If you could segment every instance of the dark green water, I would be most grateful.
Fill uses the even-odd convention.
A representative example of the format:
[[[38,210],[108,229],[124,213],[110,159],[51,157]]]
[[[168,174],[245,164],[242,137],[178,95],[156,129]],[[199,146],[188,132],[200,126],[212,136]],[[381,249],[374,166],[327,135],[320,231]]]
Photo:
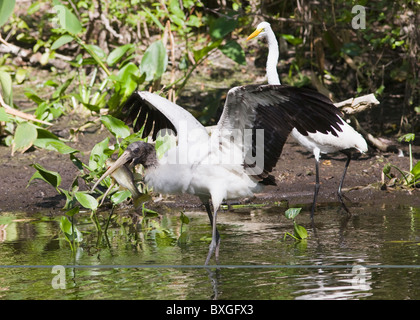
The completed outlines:
[[[372,206],[368,204],[350,207],[353,216],[347,217],[337,204],[318,207],[314,227],[310,223],[308,210],[302,210],[296,221],[308,230],[309,239],[297,242],[291,238],[283,239],[285,232],[293,232],[293,224],[284,217],[284,208],[276,207],[255,209],[249,208],[219,214],[218,225],[222,238],[219,267],[203,268],[209,244],[210,229],[206,214],[202,212],[185,212],[191,222],[183,227],[184,234],[181,243],[177,241],[181,233],[180,211],[175,211],[149,223],[149,231],[136,231],[117,223],[112,224],[106,235],[98,235],[88,217],[80,217],[76,225],[83,233],[84,240],[74,255],[59,228],[59,218],[49,218],[41,214],[29,217],[18,213],[1,213],[0,218],[0,299],[221,299],[235,299],[244,300],[269,299],[420,299],[420,209],[404,205]],[[59,266],[58,273],[52,273],[54,266]]]

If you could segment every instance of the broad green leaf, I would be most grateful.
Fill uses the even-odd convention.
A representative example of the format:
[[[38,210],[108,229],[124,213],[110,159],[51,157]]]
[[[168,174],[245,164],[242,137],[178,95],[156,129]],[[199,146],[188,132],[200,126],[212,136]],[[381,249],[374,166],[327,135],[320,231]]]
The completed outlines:
[[[237,20],[236,20],[232,18],[224,17],[220,17],[213,22],[210,27],[210,36],[214,39],[223,39],[224,37],[235,29],[237,25]]]
[[[80,208],[77,206],[64,213],[66,214],[66,215],[71,217],[78,213],[79,213]]]
[[[117,138],[123,138],[123,139],[129,136],[130,134],[130,130],[128,126],[121,120],[109,115],[104,115],[102,116],[101,117],[101,121],[110,132]]]
[[[85,44],[84,47],[91,55],[92,53],[98,57],[101,61],[105,60],[106,56],[106,53],[98,46],[90,44]]]
[[[96,199],[92,196],[84,192],[77,192],[76,191],[75,196],[77,200],[83,207],[94,211],[95,210],[97,209],[98,205],[98,203]]]
[[[30,179],[28,183],[28,185],[35,179],[40,179],[46,182],[55,188],[60,192],[58,188],[58,187],[61,183],[61,176],[56,172],[45,169],[44,167],[39,164],[36,164],[38,163],[30,165],[33,167],[37,170],[34,174]]]
[[[82,233],[78,230],[76,226],[69,221],[67,216],[62,216],[60,220],[60,228],[63,232],[66,238],[69,242],[71,245],[73,241],[76,242],[80,242],[83,240]]]
[[[37,135],[38,139],[54,139],[58,140],[60,138],[53,133],[45,129],[41,128],[37,128]]]
[[[118,62],[127,52],[127,51],[131,51],[134,50],[134,45],[132,44],[127,44],[122,46],[121,46],[114,49],[109,55],[107,59],[107,64],[110,66],[112,66]]]
[[[130,63],[126,64],[124,67],[119,70],[116,76],[114,76],[110,77],[117,81],[126,86],[129,81],[136,82],[136,79],[140,78],[140,71],[136,64],[130,62]]]
[[[111,196],[111,202],[115,205],[116,205],[124,201],[128,198],[131,197],[131,194],[129,190],[121,190],[123,191],[118,191]]]
[[[34,145],[40,148],[46,149],[47,150],[56,151],[62,154],[69,154],[79,152],[78,150],[71,147],[67,145],[63,142],[59,140],[55,139],[48,138],[45,138],[41,139],[37,139],[34,141]]]
[[[216,48],[222,43],[223,39],[219,39],[219,40],[210,43],[206,46],[203,48],[198,50],[194,50],[193,53],[195,62],[197,62],[201,60],[203,58],[210,52]]]
[[[0,71],[0,78],[1,90],[5,103],[11,106],[13,105],[12,84],[12,79],[9,73],[4,71]]]
[[[246,65],[245,54],[245,53],[240,45],[240,44],[233,40],[220,47],[221,52],[231,59],[237,63],[242,65]]]
[[[83,65],[88,64],[95,64],[99,65],[108,76],[111,76],[111,72],[109,70],[105,65],[103,61],[105,60],[106,56],[105,52],[100,48],[98,46],[85,44],[79,40],[78,41],[78,42],[89,54],[92,58],[90,59],[83,59]]]
[[[10,119],[4,107],[0,107],[0,121],[4,121],[6,122],[10,120]]]
[[[410,142],[414,141],[415,138],[415,134],[413,133],[408,133],[398,138],[399,143],[400,142],[404,141],[406,142]]]
[[[74,37],[70,35],[63,35],[54,42],[51,47],[51,50],[55,50],[59,48],[65,44],[66,44],[74,40]]]
[[[289,209],[285,211],[285,214],[286,218],[290,219],[294,219],[300,212],[302,208],[289,208]]]
[[[159,79],[163,74],[166,70],[168,61],[167,53],[162,41],[158,40],[150,45],[147,49],[141,61],[140,68],[140,74],[146,74],[146,81],[150,81]]]
[[[124,139],[121,143],[121,145],[124,149],[130,144],[137,141],[142,140],[142,134],[144,129],[144,125],[139,131],[132,134]]]
[[[414,180],[419,180],[420,178],[420,161],[418,161],[414,166],[411,171],[411,172],[414,176]]]
[[[88,170],[89,169],[83,162],[72,153],[70,155],[70,159],[75,166],[76,166],[82,175],[84,173],[84,170],[85,166]]]
[[[60,228],[64,233],[71,234],[73,233],[72,227],[72,223],[70,222],[66,216],[62,216],[60,220]]]
[[[39,105],[40,104],[44,102],[45,102],[45,100],[41,98],[31,89],[27,89],[24,93],[26,96],[37,104]]]
[[[105,162],[109,157],[109,155],[107,151],[110,151],[109,146],[109,138],[107,137],[102,141],[96,144],[92,149],[90,154],[89,163],[89,167],[91,171],[93,171],[99,168],[102,168]]]
[[[181,215],[180,219],[183,224],[189,224],[190,221],[188,217],[182,212],[181,211]]]
[[[202,24],[202,20],[201,19],[194,15],[190,15],[187,22],[186,23],[188,26],[193,27],[199,28]]]
[[[61,27],[71,34],[75,35],[81,32],[82,30],[82,26],[78,19],[68,8],[63,5],[57,5],[53,7],[56,12],[57,12],[57,16],[59,20]]]
[[[25,80],[27,76],[28,72],[28,70],[23,68],[18,68],[16,71],[15,75],[15,79],[18,84],[22,84]]]
[[[299,239],[306,239],[308,235],[307,232],[307,230],[302,226],[295,223],[294,224],[294,235]]]
[[[290,43],[295,46],[303,43],[303,39],[301,38],[295,37],[294,35],[288,34],[282,34],[281,37]]]
[[[4,25],[13,12],[15,4],[15,0],[0,0],[0,27]]]
[[[29,123],[25,122],[23,122],[18,125],[16,129],[12,145],[12,154],[16,151],[24,152],[32,146],[34,142],[37,138],[37,131],[36,127]]]
[[[111,110],[111,106],[119,106],[127,97],[131,95],[133,91],[137,89],[139,83],[144,82],[144,76],[142,79],[140,76],[140,71],[138,67],[134,63],[130,62],[131,63],[126,64],[123,68],[119,70],[116,76],[109,77],[116,82],[115,89],[115,94],[109,99],[108,104]]]
[[[44,82],[44,86],[49,86],[55,88],[56,88],[60,85],[57,82],[50,79],[51,80],[48,80]]]
[[[169,3],[169,10],[172,14],[171,15],[171,20],[176,24],[181,27],[183,27],[185,23],[185,15],[183,11],[180,7],[179,3],[181,3],[177,0],[170,0]]]

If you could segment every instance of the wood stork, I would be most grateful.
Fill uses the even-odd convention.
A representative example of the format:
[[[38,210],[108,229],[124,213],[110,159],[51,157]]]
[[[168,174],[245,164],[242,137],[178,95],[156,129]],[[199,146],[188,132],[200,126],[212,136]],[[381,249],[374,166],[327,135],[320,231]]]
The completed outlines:
[[[198,196],[204,204],[212,226],[212,239],[205,264],[207,265],[214,252],[217,262],[220,238],[216,225],[217,212],[222,201],[253,196],[254,192],[259,192],[264,184],[274,184],[274,177],[270,175],[280,156],[284,144],[291,130],[295,128],[304,135],[318,131],[337,135],[342,129],[342,121],[339,116],[340,112],[329,99],[316,91],[285,86],[265,85],[248,85],[229,89],[222,114],[215,128],[210,132],[185,109],[156,94],[148,92],[134,92],[124,105],[121,118],[136,131],[143,129],[143,137],[147,137],[151,132],[154,139],[160,130],[171,129],[177,135],[177,145],[166,152],[162,158],[157,158],[155,146],[145,142],[135,142],[129,145],[126,150],[106,172],[101,179],[126,163],[130,167],[141,163],[144,168],[144,183],[158,193],[175,194],[186,193]],[[211,212],[210,202],[214,208]]]
[[[345,154],[347,158],[343,174],[341,178],[337,193],[342,202],[342,188],[347,170],[351,160],[352,153],[351,151],[355,149],[362,153],[368,150],[367,144],[364,138],[342,119],[340,117],[340,130],[334,132],[332,131],[325,132],[321,130],[317,130],[313,132],[304,133],[294,127],[291,134],[297,141],[300,144],[314,155],[316,167],[316,180],[315,189],[311,213],[311,217],[313,217],[318,193],[320,185],[319,180],[319,164],[320,154],[334,153],[339,151]],[[256,29],[246,40],[249,40],[255,37],[259,37],[266,38],[269,49],[266,66],[266,74],[269,84],[281,85],[277,70],[277,64],[279,56],[279,52],[278,43],[275,35],[268,22],[261,22]],[[301,123],[306,119],[300,119]]]

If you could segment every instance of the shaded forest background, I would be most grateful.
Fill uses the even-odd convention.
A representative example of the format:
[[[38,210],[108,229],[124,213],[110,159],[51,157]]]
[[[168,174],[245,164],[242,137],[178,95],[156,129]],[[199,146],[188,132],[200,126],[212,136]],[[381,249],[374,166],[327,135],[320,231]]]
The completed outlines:
[[[33,1],[17,0],[12,12],[2,23],[0,53],[0,75],[4,104],[30,116],[23,118],[13,110],[0,108],[0,143],[12,147],[12,152],[23,152],[31,147],[46,147],[36,139],[48,135],[49,125],[64,115],[82,115],[86,120],[78,129],[82,130],[88,121],[95,121],[103,113],[118,115],[120,106],[134,89],[157,91],[174,101],[187,105],[205,125],[216,122],[224,95],[231,86],[264,82],[267,48],[262,40],[244,41],[262,20],[269,21],[279,41],[280,55],[278,69],[282,83],[298,86],[311,86],[338,102],[373,92],[382,104],[360,115],[367,130],[378,136],[400,136],[404,133],[418,133],[420,126],[419,78],[420,54],[420,4],[419,0],[388,1],[350,1],[334,0],[322,2],[309,0],[285,1],[234,1],[216,0],[206,1],[172,0],[168,1],[122,0],[113,1],[103,0]],[[366,9],[365,28],[355,29],[351,24],[358,12],[351,12],[356,4]],[[2,1],[1,11],[16,1]],[[36,130],[25,126],[28,121]],[[33,121],[32,116],[46,123]]]

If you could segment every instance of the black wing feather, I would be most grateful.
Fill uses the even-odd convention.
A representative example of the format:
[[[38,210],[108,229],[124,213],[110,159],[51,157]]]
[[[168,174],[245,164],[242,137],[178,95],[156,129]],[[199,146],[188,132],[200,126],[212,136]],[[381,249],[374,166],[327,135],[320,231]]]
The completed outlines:
[[[157,109],[140,96],[136,90],[128,99],[124,105],[120,117],[127,125],[132,126],[134,131],[137,132],[143,128],[142,138],[147,137],[153,130],[152,139],[155,140],[158,132],[163,129],[169,129],[176,133],[177,132],[173,124]]]
[[[264,129],[264,167],[261,174],[255,175],[263,182],[272,182],[273,180],[269,174],[276,165],[288,136],[293,128],[296,128],[301,134],[306,135],[310,133],[320,132],[326,134],[330,133],[334,135],[341,131],[340,124],[342,124],[341,113],[328,98],[314,90],[293,87],[281,85],[251,85],[247,86],[239,87],[233,92],[238,96],[235,103],[251,105],[252,109],[248,107],[246,112],[253,110],[254,119],[251,126],[253,130],[253,144],[250,151],[254,156],[256,152],[256,129]],[[244,162],[245,167],[251,167],[246,160],[250,156],[249,152]],[[234,111],[238,112],[239,108]]]

